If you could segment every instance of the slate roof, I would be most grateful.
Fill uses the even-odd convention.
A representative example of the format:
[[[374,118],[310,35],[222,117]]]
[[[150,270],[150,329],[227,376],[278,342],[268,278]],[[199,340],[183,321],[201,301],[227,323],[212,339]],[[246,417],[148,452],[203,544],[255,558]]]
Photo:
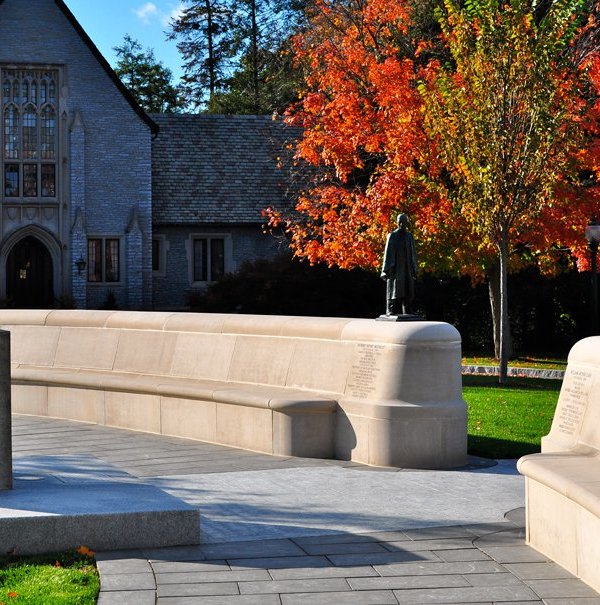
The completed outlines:
[[[290,192],[291,176],[290,171],[278,167],[278,158],[286,155],[285,146],[299,132],[268,116],[224,115],[151,114],[152,119],[159,125],[159,133],[153,141],[152,156],[153,218],[154,225],[181,224],[253,224],[265,222],[260,211],[270,205],[280,208],[289,208],[291,204]]]

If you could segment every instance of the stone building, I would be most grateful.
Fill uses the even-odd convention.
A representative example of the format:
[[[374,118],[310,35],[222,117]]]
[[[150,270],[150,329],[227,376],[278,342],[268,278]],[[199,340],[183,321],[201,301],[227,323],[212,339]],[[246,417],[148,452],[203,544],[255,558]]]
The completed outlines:
[[[147,115],[136,103],[62,0],[0,0],[0,96],[3,186],[0,219],[0,302],[14,307],[51,307],[73,303],[80,308],[99,308],[114,301],[121,308],[184,308],[189,294],[237,267],[243,260],[273,255],[276,241],[262,234],[262,207],[282,203],[286,195],[283,173],[276,167],[277,150],[287,135],[284,126],[263,116]]]

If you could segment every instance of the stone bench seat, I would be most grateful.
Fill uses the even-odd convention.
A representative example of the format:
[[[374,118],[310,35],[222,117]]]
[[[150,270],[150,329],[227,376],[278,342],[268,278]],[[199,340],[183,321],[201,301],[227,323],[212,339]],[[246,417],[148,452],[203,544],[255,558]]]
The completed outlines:
[[[600,592],[600,337],[583,339],[572,348],[550,433],[542,439],[542,452],[520,458],[517,469],[526,477],[527,534],[528,543]]]
[[[0,327],[10,331],[14,411],[77,420],[222,444],[278,455],[346,459],[373,465],[433,468],[456,467],[466,463],[466,407],[461,395],[460,337],[453,327],[439,322],[394,323],[335,318],[313,318],[170,313],[93,311],[20,311],[0,310]]]
[[[530,479],[552,490],[573,503],[600,518],[600,455],[596,452],[578,455],[574,453],[533,455],[526,457],[520,461],[519,466],[520,472],[527,475]]]
[[[48,385],[130,393],[144,393],[169,397],[177,397],[276,410],[305,411],[333,413],[337,406],[337,400],[323,397],[303,391],[279,387],[238,384],[225,382],[129,373],[119,373],[103,370],[51,368],[40,366],[29,366],[25,367],[13,367],[11,372],[13,384]]]

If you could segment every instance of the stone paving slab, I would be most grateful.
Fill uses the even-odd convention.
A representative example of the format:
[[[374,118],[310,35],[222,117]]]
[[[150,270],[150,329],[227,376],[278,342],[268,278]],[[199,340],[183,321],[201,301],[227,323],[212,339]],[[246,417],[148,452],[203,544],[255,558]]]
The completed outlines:
[[[99,598],[97,605],[156,605],[156,590],[135,590],[137,591],[107,592],[101,592]]]
[[[116,480],[126,483],[128,474],[201,510],[206,529],[201,545],[105,552],[96,555],[103,585],[99,605],[193,604],[208,605],[363,605],[375,604],[556,605],[600,605],[600,595],[524,544],[522,504],[524,482],[514,469],[514,461],[473,465],[457,471],[382,471],[345,463],[272,457],[206,444],[63,421],[16,416],[18,459],[36,455],[35,446],[43,447],[45,457],[91,455],[98,465],[112,464]],[[68,436],[71,429],[78,435],[72,446]],[[74,467],[70,480],[77,484],[78,470]],[[39,437],[29,444],[29,430]]]
[[[600,605],[600,597],[596,597],[586,598],[585,597],[581,599],[577,598],[555,599],[544,599],[544,605]]]
[[[201,509],[203,538],[204,542],[219,542],[317,535],[336,532],[355,534],[376,530],[385,531],[405,530],[444,525],[451,526],[501,522],[506,511],[524,505],[524,479],[516,473],[514,461],[491,468],[463,471],[409,471],[392,473],[368,472],[336,466],[263,470],[241,472],[176,475],[150,478],[152,484]]]
[[[337,555],[313,555],[308,552],[318,541],[318,537],[273,542],[273,546],[291,543],[304,551],[304,555],[281,557],[275,551],[260,559],[251,558],[252,553],[260,552],[264,545],[260,542],[223,545],[229,547],[243,547],[247,556],[233,559],[214,559],[210,557],[224,554],[210,545],[199,545],[197,554],[205,557],[203,561],[173,563],[171,549],[164,549],[164,556],[160,559],[160,551],[154,551],[150,564],[154,570],[157,586],[158,603],[222,603],[229,605],[240,603],[269,603],[275,595],[281,603],[312,603],[321,605],[351,603],[442,604],[482,604],[599,605],[600,597],[577,579],[566,577],[553,562],[501,564],[480,551],[477,545],[480,540],[475,535],[469,548],[462,548],[463,544],[452,537],[432,541],[433,530],[428,530],[427,537],[434,549],[425,552],[438,560],[345,567],[338,565]],[[513,522],[505,521],[503,525],[505,537],[489,536],[491,541],[504,543],[503,548],[513,548],[521,557],[524,547]],[[379,544],[387,550],[393,544],[382,539],[381,532],[355,536],[364,540],[333,544],[351,548],[359,544]],[[452,552],[459,552],[471,561],[442,562],[439,557]],[[525,576],[530,575],[543,579],[526,580],[512,573],[511,568]],[[449,535],[461,535],[466,529],[458,527]],[[259,600],[239,600],[243,596],[255,597]],[[487,560],[477,560],[481,555]]]
[[[199,597],[212,596],[235,595],[240,595],[239,591],[238,584],[234,582],[223,582],[219,583],[176,584],[161,585],[158,589],[157,596],[159,601],[164,598],[171,597]]]
[[[557,564],[544,562],[544,563],[535,562],[537,563],[523,563],[505,564],[506,569],[519,578],[526,580],[561,579],[566,578],[575,578],[572,574]]]
[[[209,596],[200,598],[196,596],[188,597],[159,597],[156,601],[158,605],[197,605],[200,603],[203,605],[282,605],[277,595],[261,595],[257,596],[251,595],[237,595],[235,596]]]
[[[14,489],[0,492],[0,553],[13,552],[20,554],[30,554],[75,548],[83,544],[94,549],[106,549],[198,543],[200,535],[199,512],[192,506],[152,485],[144,483],[138,478],[91,455],[14,455],[13,476]],[[65,438],[64,432],[52,432],[51,437],[63,442]]]
[[[325,594],[305,594],[307,593],[281,595],[281,601],[282,605],[393,605],[398,603],[397,599],[392,591],[364,591],[360,592],[341,592]]]

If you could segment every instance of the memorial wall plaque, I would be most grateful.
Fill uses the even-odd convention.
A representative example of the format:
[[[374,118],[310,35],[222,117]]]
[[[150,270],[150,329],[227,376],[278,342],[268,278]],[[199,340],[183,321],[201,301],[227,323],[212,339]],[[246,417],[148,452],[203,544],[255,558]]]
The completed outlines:
[[[566,436],[572,437],[579,432],[581,425],[587,406],[589,395],[593,382],[593,371],[578,367],[568,367],[566,372],[561,391],[557,408],[557,415],[556,420],[559,432]]]
[[[354,357],[349,376],[347,392],[350,396],[360,398],[367,398],[373,394],[377,384],[378,376],[381,371],[382,358],[386,347],[383,345],[360,343],[356,346]]]

